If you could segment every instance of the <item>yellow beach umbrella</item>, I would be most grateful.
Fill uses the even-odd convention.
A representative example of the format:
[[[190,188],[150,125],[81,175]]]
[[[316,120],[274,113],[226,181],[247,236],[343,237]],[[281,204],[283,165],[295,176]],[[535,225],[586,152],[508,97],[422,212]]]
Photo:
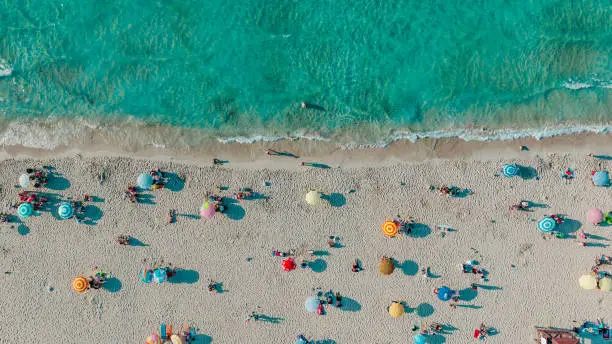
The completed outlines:
[[[399,228],[397,224],[393,221],[388,220],[383,223],[382,228],[382,232],[388,237],[393,237],[397,235],[399,231]]]
[[[580,277],[579,281],[579,285],[584,289],[591,290],[596,288],[597,286],[597,280],[595,276],[591,275],[584,275]]]
[[[379,266],[379,270],[382,275],[389,275],[393,273],[395,266],[392,260],[393,259],[391,259],[387,257],[383,257],[380,261]]]
[[[181,338],[178,335],[174,334],[170,337],[172,344],[183,344],[183,342]]]
[[[390,316],[394,318],[398,318],[402,316],[404,313],[405,312],[404,307],[401,303],[395,301],[390,305],[389,310],[389,312]]]
[[[321,203],[322,199],[321,200],[321,195],[318,191],[312,190],[308,192],[305,197],[305,201],[310,205],[317,205]]]
[[[604,277],[599,280],[599,286],[600,290],[608,292],[612,291],[612,278],[608,277]]]

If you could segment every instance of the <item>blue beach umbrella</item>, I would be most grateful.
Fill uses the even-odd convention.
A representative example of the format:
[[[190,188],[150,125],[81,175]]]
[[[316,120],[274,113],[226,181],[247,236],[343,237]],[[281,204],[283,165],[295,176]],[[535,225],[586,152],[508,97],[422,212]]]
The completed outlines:
[[[502,169],[502,173],[505,177],[510,178],[518,175],[519,171],[519,169],[518,165],[514,164],[505,164]]]
[[[139,188],[147,190],[150,189],[153,184],[153,178],[150,174],[143,172],[138,176],[137,181],[137,185]]]
[[[593,184],[597,186],[609,186],[610,184],[610,180],[609,173],[606,171],[597,171],[592,177]]]
[[[307,298],[304,305],[305,305],[306,310],[311,313],[317,312],[316,311],[317,309],[320,304],[319,300],[313,296],[311,296]]]
[[[61,219],[68,219],[72,217],[74,213],[74,208],[70,203],[64,202],[58,206],[58,214]]]
[[[443,301],[447,301],[451,299],[454,293],[453,292],[451,289],[445,286],[443,286],[438,289],[438,298]]]
[[[553,231],[555,228],[557,223],[556,222],[553,218],[546,216],[539,221],[537,226],[539,231],[546,233]]]
[[[167,279],[167,273],[166,269],[160,269],[162,268],[154,270],[153,275],[153,280],[157,283],[162,283],[166,281]]]
[[[417,335],[413,337],[414,343],[415,344],[426,344],[426,337],[421,334],[417,334]]]
[[[147,284],[152,282],[153,278],[153,271],[148,269],[144,270],[143,269],[140,273],[140,277],[142,282],[147,283]]]
[[[18,213],[19,217],[24,218],[26,218],[32,215],[33,213],[33,206],[29,203],[22,203],[18,208]]]

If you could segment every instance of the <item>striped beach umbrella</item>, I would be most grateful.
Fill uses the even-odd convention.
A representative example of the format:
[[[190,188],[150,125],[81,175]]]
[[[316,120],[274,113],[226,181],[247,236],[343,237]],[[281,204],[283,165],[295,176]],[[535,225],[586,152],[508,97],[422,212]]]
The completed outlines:
[[[311,313],[315,313],[317,309],[320,304],[319,300],[315,297],[314,296],[310,296],[306,298],[304,305],[306,310]]]
[[[145,269],[140,272],[140,278],[142,282],[147,283],[147,284],[152,282],[153,280],[153,271],[149,269]]]
[[[598,171],[593,174],[592,179],[593,183],[597,186],[609,186],[610,184],[610,179],[608,171]]]
[[[26,188],[29,187],[30,183],[29,175],[27,174],[21,174],[19,178],[19,184],[22,188]]]
[[[137,181],[137,186],[142,189],[147,190],[151,188],[153,184],[153,178],[149,173],[143,172],[138,176]]]
[[[74,214],[74,208],[71,203],[63,202],[58,206],[58,216],[62,219],[67,219],[71,218]]]
[[[162,283],[166,281],[167,279],[167,273],[166,269],[163,269],[159,268],[153,271],[153,278],[154,282],[158,283]]]
[[[393,237],[397,235],[399,231],[399,228],[397,224],[393,221],[385,221],[382,226],[382,232],[388,237]]]
[[[518,165],[514,164],[505,164],[502,169],[502,174],[506,177],[510,178],[518,175],[519,171],[519,169]]]
[[[546,216],[539,221],[537,225],[538,229],[539,230],[544,233],[548,233],[553,231],[555,228],[557,223],[556,222],[552,217]]]
[[[89,288],[89,284],[88,280],[85,277],[81,276],[77,276],[73,281],[72,286],[75,291],[79,293],[81,293],[85,291]]]
[[[18,209],[18,213],[19,217],[24,218],[26,218],[32,215],[33,213],[33,206],[29,203],[23,203],[19,205]]]

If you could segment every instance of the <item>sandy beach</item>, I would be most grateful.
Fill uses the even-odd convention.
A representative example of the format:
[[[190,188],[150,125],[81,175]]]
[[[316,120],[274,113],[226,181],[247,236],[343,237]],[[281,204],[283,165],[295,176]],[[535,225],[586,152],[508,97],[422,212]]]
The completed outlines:
[[[502,343],[533,343],[535,325],[569,328],[574,321],[602,319],[611,323],[612,297],[601,291],[580,289],[577,278],[589,272],[595,256],[609,253],[610,227],[597,228],[586,222],[586,212],[594,206],[610,212],[611,189],[592,186],[590,176],[591,169],[612,169],[610,135],[589,135],[572,137],[488,143],[469,143],[447,140],[400,144],[383,149],[344,151],[312,144],[280,143],[265,146],[305,156],[297,158],[265,156],[262,145],[230,145],[201,152],[95,152],[94,148],[65,147],[53,153],[6,147],[0,163],[1,198],[5,208],[18,199],[17,178],[28,167],[53,166],[54,176],[41,192],[55,202],[66,197],[95,196],[86,209],[86,223],[57,219],[53,212],[43,211],[17,224],[3,224],[0,236],[1,343],[140,343],[164,321],[177,327],[187,323],[199,329],[196,343],[293,343],[297,334],[326,343],[412,343],[412,326],[434,321],[448,325],[444,334],[431,343],[474,343],[472,332],[481,322],[497,331],[487,341]],[[136,180],[137,174],[157,167],[187,176],[186,183],[173,183],[164,189],[146,192],[149,202],[133,204],[121,198],[122,191]],[[249,187],[263,196],[254,200],[231,201],[227,214],[202,220],[197,211],[208,190],[230,198],[239,187]],[[138,276],[144,261],[163,260],[185,270],[172,283],[143,285]],[[339,291],[344,297],[343,308],[328,307],[321,317],[304,310],[304,301],[315,289]],[[283,272],[280,258],[271,256],[272,250],[319,250],[311,268]],[[72,279],[91,270],[95,265],[115,277],[102,289],[78,294],[71,288]],[[412,234],[387,239],[381,232],[381,223],[399,214],[412,217],[418,222]],[[537,220],[548,214],[566,214],[564,229],[571,237],[564,239],[550,238],[537,231]],[[536,172],[530,179],[501,177],[498,170],[507,162],[515,162]],[[437,298],[432,289],[444,285],[460,291],[462,298],[455,310]],[[488,282],[461,271],[460,264],[475,259],[488,271]],[[447,197],[429,189],[443,184],[471,190],[465,197]],[[390,276],[380,276],[377,263],[383,255],[398,260],[396,271]],[[305,203],[304,194],[312,188],[329,196],[330,201],[314,207]],[[393,320],[385,309],[394,300],[406,302],[408,313]],[[508,212],[509,205],[523,199],[537,204],[531,212]],[[115,242],[119,234],[129,234],[142,243],[138,246],[121,246]],[[574,236],[578,228],[590,235],[586,247],[579,246]],[[559,176],[568,166],[576,171],[576,179],[568,184]],[[208,293],[209,278],[222,283],[223,293]],[[210,167],[211,153],[231,161],[223,166]],[[326,169],[299,166],[300,161],[314,161],[331,166]],[[244,324],[248,313],[254,311],[269,318]],[[327,236],[338,235],[342,248],[328,248]],[[177,223],[166,224],[168,209],[177,209]],[[351,273],[351,263],[358,257],[365,271]],[[104,167],[107,178],[101,186],[95,176]],[[435,226],[447,226],[455,230],[442,236]],[[420,268],[430,267],[431,278],[421,277]],[[525,153],[517,149],[522,143],[531,148]],[[471,282],[481,285],[476,293],[470,289]],[[599,159],[585,156],[589,151],[601,155]]]

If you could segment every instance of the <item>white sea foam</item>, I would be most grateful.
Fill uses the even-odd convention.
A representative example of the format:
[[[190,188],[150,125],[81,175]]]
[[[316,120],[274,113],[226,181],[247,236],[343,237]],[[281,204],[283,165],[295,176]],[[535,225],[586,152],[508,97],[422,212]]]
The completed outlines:
[[[9,76],[12,74],[13,70],[11,66],[3,59],[0,58],[0,77],[4,77]]]
[[[612,88],[612,81],[602,80],[596,78],[592,78],[588,80],[582,80],[582,81],[570,79],[562,83],[562,86],[567,89],[576,90],[586,89],[593,88]]]

